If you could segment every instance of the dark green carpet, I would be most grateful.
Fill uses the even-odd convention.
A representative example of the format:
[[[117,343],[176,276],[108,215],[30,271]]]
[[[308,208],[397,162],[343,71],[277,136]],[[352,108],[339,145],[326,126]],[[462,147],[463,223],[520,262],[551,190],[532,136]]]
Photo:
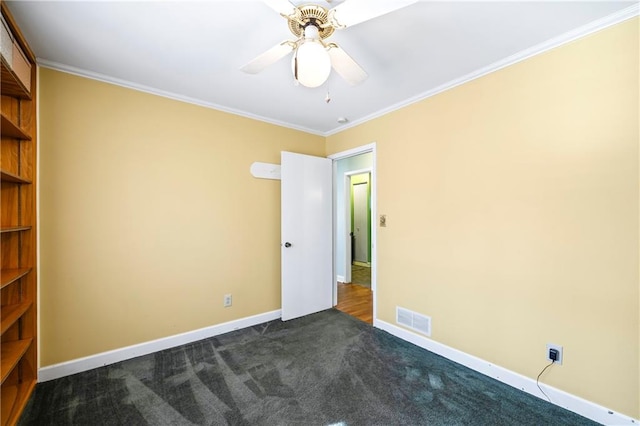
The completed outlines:
[[[275,321],[37,385],[36,390],[21,419],[20,425],[367,425],[593,425],[593,422],[496,381],[408,343],[335,310],[330,310],[287,322]]]

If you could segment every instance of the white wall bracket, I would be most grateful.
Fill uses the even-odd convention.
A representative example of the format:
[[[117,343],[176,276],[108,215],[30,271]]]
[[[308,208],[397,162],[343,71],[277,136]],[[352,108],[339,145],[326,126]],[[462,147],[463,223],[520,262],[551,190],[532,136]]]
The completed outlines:
[[[265,163],[259,162],[255,162],[251,164],[250,170],[251,174],[256,178],[277,180],[281,180],[281,166],[277,164]]]

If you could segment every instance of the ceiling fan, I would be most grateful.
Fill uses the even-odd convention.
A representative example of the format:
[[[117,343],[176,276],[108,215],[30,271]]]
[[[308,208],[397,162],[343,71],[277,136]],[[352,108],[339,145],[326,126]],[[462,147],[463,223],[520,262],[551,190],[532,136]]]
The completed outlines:
[[[357,85],[369,76],[348,54],[335,43],[326,41],[335,31],[358,24],[417,2],[419,0],[345,0],[330,10],[317,4],[303,4],[297,6],[287,0],[264,0],[264,2],[287,20],[289,29],[296,39],[284,41],[266,51],[242,67],[242,71],[252,74],[258,73],[292,52],[292,70],[295,81],[307,87],[317,87],[323,84],[328,78],[332,68],[351,85]],[[333,0],[327,0],[328,4]]]

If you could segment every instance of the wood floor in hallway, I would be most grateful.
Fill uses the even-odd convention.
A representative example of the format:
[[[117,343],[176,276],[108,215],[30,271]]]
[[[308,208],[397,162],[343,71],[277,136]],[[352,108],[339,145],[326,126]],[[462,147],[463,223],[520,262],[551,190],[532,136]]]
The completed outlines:
[[[369,324],[372,324],[373,314],[372,297],[372,293],[371,289],[357,284],[348,284],[338,283],[338,303],[335,308],[339,310],[355,317]]]

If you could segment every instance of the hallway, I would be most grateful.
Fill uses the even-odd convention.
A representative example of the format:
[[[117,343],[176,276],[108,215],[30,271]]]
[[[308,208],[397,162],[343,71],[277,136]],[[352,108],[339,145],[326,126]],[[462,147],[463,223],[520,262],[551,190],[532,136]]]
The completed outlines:
[[[335,308],[370,324],[374,323],[373,322],[372,290],[368,287],[351,283],[350,284],[338,283],[338,303]]]
[[[353,264],[352,267],[352,272],[351,281],[352,283],[371,288],[371,266],[363,266],[359,264]]]

